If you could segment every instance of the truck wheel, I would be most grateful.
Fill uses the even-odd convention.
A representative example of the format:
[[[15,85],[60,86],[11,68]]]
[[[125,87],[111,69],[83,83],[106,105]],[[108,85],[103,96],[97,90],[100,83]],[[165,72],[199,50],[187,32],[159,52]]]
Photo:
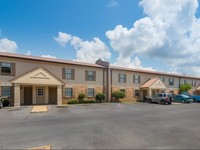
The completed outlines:
[[[161,104],[164,105],[165,105],[165,101],[163,100],[161,100]]]
[[[148,103],[152,103],[152,100],[150,99],[148,99]]]

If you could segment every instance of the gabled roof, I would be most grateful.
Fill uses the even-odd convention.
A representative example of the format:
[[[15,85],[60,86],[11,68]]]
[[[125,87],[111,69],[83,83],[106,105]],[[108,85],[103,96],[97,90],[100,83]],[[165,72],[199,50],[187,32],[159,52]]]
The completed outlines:
[[[13,83],[25,84],[29,84],[46,85],[64,85],[65,83],[60,79],[46,69],[42,67],[38,67],[21,75],[9,81]]]
[[[154,78],[149,80],[141,86],[139,87],[142,88],[152,88],[165,89],[166,88],[164,84],[161,82],[159,78]]]
[[[196,89],[196,90],[200,90],[200,84]]]

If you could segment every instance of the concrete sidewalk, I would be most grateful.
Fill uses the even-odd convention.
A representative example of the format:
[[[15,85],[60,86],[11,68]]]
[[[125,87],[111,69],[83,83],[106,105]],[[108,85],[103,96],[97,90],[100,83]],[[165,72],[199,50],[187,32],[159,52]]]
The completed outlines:
[[[33,106],[32,111],[31,109],[31,113],[36,113],[47,112],[48,111],[48,107],[45,105],[41,105],[43,106]]]

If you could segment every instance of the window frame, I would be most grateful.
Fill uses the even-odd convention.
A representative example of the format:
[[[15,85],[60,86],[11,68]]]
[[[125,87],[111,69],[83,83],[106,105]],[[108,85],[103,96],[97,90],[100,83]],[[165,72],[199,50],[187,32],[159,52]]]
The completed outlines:
[[[134,84],[140,84],[141,78],[141,76],[139,75],[135,75],[133,76]],[[137,82],[136,83],[136,81],[137,81]]]
[[[12,73],[12,64],[8,62],[1,62],[1,74],[4,75],[11,75]],[[9,72],[4,72],[6,69],[7,71],[9,67]],[[3,66],[4,65],[6,66]],[[3,70],[4,70],[4,71],[3,72]]]
[[[12,96],[12,86],[1,86],[1,95],[2,97],[11,97]],[[4,94],[4,93],[7,93],[7,94]],[[6,88],[6,89],[3,89]],[[8,90],[9,89],[9,90]],[[9,94],[8,94],[9,93]]]
[[[40,97],[44,97],[45,95],[45,88],[43,87],[37,87],[37,96]],[[41,93],[40,92],[42,91],[42,95],[40,95]],[[41,91],[39,91],[40,89]]]
[[[192,87],[196,87],[196,81],[194,80],[192,80]]]
[[[65,97],[73,97],[73,88],[71,87],[66,87],[65,90]],[[72,91],[67,91],[70,89]],[[70,94],[70,95],[67,94],[71,93]]]
[[[119,74],[119,83],[126,83],[126,74],[119,73],[118,76]]]
[[[120,92],[126,93],[126,90],[124,89],[120,89]]]
[[[140,97],[140,90],[136,89],[135,91],[134,89],[134,97]],[[136,92],[137,91],[139,92]]]
[[[95,81],[95,76],[94,78],[95,74],[95,71],[88,70],[87,73],[87,80],[90,81]],[[91,73],[91,74],[90,75],[90,73]]]
[[[174,78],[169,78],[169,86],[174,86]]]
[[[90,97],[94,97],[95,93],[95,92],[94,88],[88,88],[87,91],[87,96]],[[89,94],[93,93],[92,94],[92,95]],[[91,90],[93,91],[90,91]]]

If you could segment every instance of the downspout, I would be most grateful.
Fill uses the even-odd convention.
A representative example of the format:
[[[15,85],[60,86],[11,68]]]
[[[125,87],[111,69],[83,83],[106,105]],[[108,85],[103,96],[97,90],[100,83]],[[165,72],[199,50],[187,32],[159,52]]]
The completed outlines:
[[[107,68],[107,91],[108,97],[107,95],[108,101],[109,103],[111,99],[111,84],[110,86],[111,80],[111,73],[110,64]]]

